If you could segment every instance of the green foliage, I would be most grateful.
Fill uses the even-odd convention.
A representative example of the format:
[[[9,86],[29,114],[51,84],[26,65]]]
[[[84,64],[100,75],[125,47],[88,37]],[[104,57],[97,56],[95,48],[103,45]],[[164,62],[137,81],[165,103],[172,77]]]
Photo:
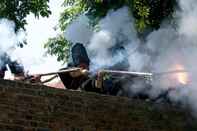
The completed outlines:
[[[64,27],[60,29],[66,29],[67,25],[68,25],[76,18],[81,14],[85,13],[90,19],[91,25],[95,26],[99,20],[100,19],[105,16],[110,9],[117,9],[121,7],[125,4],[125,1],[127,1],[129,4],[128,0],[116,0],[117,1],[111,0],[71,0],[65,0],[64,5],[67,7],[62,14],[60,20],[60,27]],[[65,19],[66,18],[68,19]]]
[[[23,29],[25,29],[25,25],[27,24],[25,17],[31,13],[32,13],[36,16],[35,17],[43,16],[41,17],[47,17],[52,13],[50,12],[48,4],[49,0],[0,0],[0,18],[6,18],[15,22],[16,25],[15,30],[16,31],[17,31],[22,28]]]
[[[174,6],[176,5],[176,0],[65,0],[63,5],[65,6],[65,10],[61,13],[61,16],[59,22],[59,26],[63,33],[66,30],[67,26],[73,22],[78,16],[82,14],[86,14],[90,20],[90,25],[92,25],[95,29],[99,29],[98,25],[97,27],[98,22],[101,18],[105,17],[108,11],[111,10],[116,10],[124,6],[130,7],[129,8],[129,10],[135,19],[135,26],[138,32],[141,33],[148,28],[149,29],[158,29],[160,25],[164,18],[170,17],[174,10]],[[53,38],[53,43],[55,44],[46,44],[45,46],[49,51],[50,54],[54,54],[61,58],[57,60],[63,60],[62,58],[69,56],[62,50],[64,46],[60,45],[54,45],[59,43],[58,42],[59,37],[56,38]],[[66,49],[70,46],[68,42],[65,39],[64,43],[66,43]],[[48,41],[52,41],[51,39]]]
[[[150,13],[149,17],[150,25],[151,28],[158,29],[160,26],[161,22],[165,19],[171,19],[173,18],[172,14],[173,15],[174,10],[177,5],[178,7],[177,1],[175,0],[150,0],[149,5],[150,9]]]
[[[45,42],[44,48],[48,48],[47,49],[46,53],[51,55],[55,55],[57,56],[57,60],[60,61],[65,61],[65,63],[68,59],[69,55],[70,46],[69,42],[65,39],[63,35],[58,35],[57,37],[51,38],[50,38],[46,44]]]
[[[148,4],[146,0],[134,0],[133,5],[133,9],[132,7],[134,15],[136,18],[136,27],[139,32],[142,32],[147,26],[148,24],[149,26],[150,22],[148,18],[149,18],[150,10],[150,6],[149,8]]]
[[[76,18],[85,11],[84,7],[85,6],[81,4],[80,1],[80,0],[74,3],[72,3],[74,0],[71,2],[69,0],[66,4],[66,8],[61,14],[60,21],[59,19],[60,24],[60,28],[61,30],[65,30],[68,25]]]
[[[112,9],[115,10],[120,8],[124,6],[128,6],[131,12],[135,18],[136,24],[135,22],[136,28],[139,32],[143,32],[144,30],[145,29],[150,27],[154,29],[157,29],[162,21],[162,20],[171,15],[174,9],[174,5],[176,5],[176,0],[125,0],[65,0],[64,5],[67,7],[61,15],[60,22],[60,26],[62,30],[65,30],[68,25],[78,16],[83,13],[84,13],[89,17],[91,21],[90,21],[93,26],[97,25],[98,21],[106,15],[108,11]]]

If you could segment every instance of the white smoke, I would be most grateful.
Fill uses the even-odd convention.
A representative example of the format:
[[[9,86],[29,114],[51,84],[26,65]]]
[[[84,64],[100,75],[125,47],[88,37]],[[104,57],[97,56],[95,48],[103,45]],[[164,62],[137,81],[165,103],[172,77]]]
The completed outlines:
[[[10,57],[12,61],[16,60],[24,66],[25,70],[26,71],[30,73],[28,74],[42,73],[54,71],[60,69],[63,63],[57,62],[56,57],[48,56],[50,57],[44,56],[45,51],[43,45],[45,43],[46,43],[49,37],[54,37],[57,35],[57,31],[54,30],[54,26],[57,26],[60,13],[62,10],[61,6],[63,2],[63,0],[59,0],[57,1],[50,1],[49,4],[52,14],[48,17],[50,18],[42,18],[42,17],[38,19],[32,14],[28,15],[26,19],[28,24],[25,26],[26,30],[25,32],[22,30],[17,31],[19,32],[15,32],[15,23],[6,19],[0,19],[0,57],[1,57],[3,53],[7,53]],[[22,41],[26,39],[28,44],[23,47],[24,48],[20,48],[16,45],[20,42],[24,42]],[[9,79],[12,78],[12,74],[8,71],[7,70],[5,77]],[[1,60],[0,63],[0,67],[2,63],[2,61]]]
[[[25,39],[25,34],[23,30],[19,30],[18,32],[15,32],[15,26],[14,22],[6,19],[0,19],[0,56],[5,55],[4,53],[8,53],[7,54],[9,57],[13,52],[17,46],[18,44],[19,43],[24,41]],[[2,62],[4,61],[0,61],[0,65],[2,66]],[[13,58],[12,58],[13,60],[15,59]]]
[[[100,20],[99,25],[98,23],[99,28],[99,32],[95,32],[93,36],[90,41],[88,48],[92,58],[91,57],[92,62],[91,69],[96,70],[108,67],[108,68],[111,67],[116,64],[123,61],[129,54],[125,53],[127,52],[126,50],[122,51],[119,49],[122,45],[124,47],[123,48],[127,46],[132,45],[138,41],[137,38],[137,34],[133,24],[132,24],[134,21],[130,15],[129,11],[127,7],[122,8],[115,11],[113,10],[109,11],[106,17]],[[115,49],[112,48],[119,46],[119,48]]]
[[[46,43],[50,37],[51,38],[55,37],[60,33],[59,30],[55,27],[57,27],[60,14],[60,13],[63,9],[62,5],[63,1],[64,0],[53,1],[55,0],[50,0],[49,3],[50,9],[52,13],[48,18],[44,17],[37,18],[32,14],[28,15],[26,19],[28,24],[26,26],[25,24],[27,45],[26,46],[25,44],[23,48],[16,48],[13,53],[10,54],[12,58],[16,59],[20,61],[24,67],[26,72],[29,72],[29,74],[33,74],[51,72],[56,71],[62,68],[62,63],[57,61],[57,58],[54,56],[48,56],[44,55],[46,51],[44,48],[44,43]]]
[[[179,69],[184,69],[189,71],[188,76],[190,80],[186,85],[178,82],[177,77],[178,74],[157,75],[153,77],[152,83],[153,87],[148,93],[150,97],[155,98],[164,91],[164,92],[173,87],[181,87],[169,92],[168,96],[171,100],[177,102],[191,106],[193,110],[197,112],[197,103],[196,105],[197,97],[197,87],[196,89],[197,81],[197,64],[196,60],[197,56],[197,0],[178,0],[181,10],[182,11],[175,11],[177,27],[175,28],[171,25],[167,24],[164,22],[160,28],[152,32],[146,37],[145,41],[141,41],[137,36],[137,32],[134,27],[134,21],[132,16],[129,12],[127,6],[117,10],[113,10],[109,11],[105,18],[102,19],[99,23],[99,32],[90,33],[89,37],[83,37],[84,33],[76,31],[83,29],[85,31],[90,30],[89,26],[84,29],[84,26],[73,25],[72,29],[75,29],[75,32],[71,32],[71,34],[65,37],[71,41],[85,43],[89,42],[88,46],[88,53],[90,54],[92,63],[91,68],[92,70],[96,70],[112,66],[119,62],[122,62],[122,59],[128,59],[129,65],[130,65],[129,70],[134,71],[149,71],[155,73],[162,72]],[[143,91],[144,82],[141,86],[137,81],[137,84],[132,85],[128,91],[135,92]],[[126,55],[119,51],[114,54],[110,51],[110,49],[117,46],[123,46],[125,49]],[[86,39],[81,40],[77,38],[70,36],[81,36]]]
[[[21,30],[15,33],[15,26],[14,22],[10,21],[6,19],[0,19],[0,49],[1,53],[6,53],[4,52],[10,51],[14,48],[16,47],[19,42],[23,42],[24,38],[25,40],[25,35],[24,31]]]
[[[96,70],[106,65],[110,65],[112,61],[110,61],[110,58],[113,57],[109,55],[108,49],[112,46],[113,46],[113,42],[114,44],[112,37],[111,38],[111,33],[107,31],[101,31],[93,35],[93,38],[91,40],[92,45],[91,43],[88,47],[88,49],[93,53],[90,55],[96,55],[96,58],[92,60],[93,63],[98,62],[96,67],[94,66],[91,67],[92,70]],[[98,53],[99,52],[101,53]]]
[[[197,54],[197,43],[196,45],[197,37],[197,1],[193,0],[186,1],[182,0],[179,0],[181,9],[182,9],[180,21],[179,26],[179,34],[181,37],[179,42],[183,44],[182,49],[181,49],[183,53],[182,58],[183,63],[185,63],[185,66],[186,70],[189,70],[190,81],[191,81],[187,88],[188,88],[188,90],[185,96],[186,100],[187,100],[187,104],[191,106],[196,115],[197,111],[197,102],[196,104],[197,98],[196,94],[197,92],[197,70],[196,66],[197,64],[196,60]],[[184,100],[184,96],[182,99],[182,92],[179,98],[182,100]]]
[[[196,94],[197,92],[196,86],[197,76],[197,70],[196,66],[197,64],[196,60],[197,54],[197,47],[196,43],[197,39],[197,2],[194,0],[184,1],[186,0],[179,0],[181,11],[176,12],[178,18],[176,22],[178,23],[178,27],[176,29],[171,27],[171,25],[166,25],[158,30],[151,33],[147,38],[147,49],[151,51],[155,55],[151,56],[153,66],[152,64],[151,71],[154,72],[161,72],[170,70],[174,70],[178,69],[177,66],[181,66],[181,68],[188,71],[188,76],[189,81],[186,85],[182,85],[178,83],[176,78],[179,74],[177,74],[158,76],[154,78],[153,85],[155,88],[168,89],[173,87],[180,86],[180,87],[173,91],[169,93],[169,96],[172,101],[180,102],[183,104],[190,105],[195,113],[197,110],[197,103],[196,105],[197,98]]]
[[[67,29],[65,33],[65,38],[73,43],[80,43],[87,44],[92,35],[92,31],[89,27],[89,19],[84,15],[82,15],[76,19],[72,24],[67,27]]]

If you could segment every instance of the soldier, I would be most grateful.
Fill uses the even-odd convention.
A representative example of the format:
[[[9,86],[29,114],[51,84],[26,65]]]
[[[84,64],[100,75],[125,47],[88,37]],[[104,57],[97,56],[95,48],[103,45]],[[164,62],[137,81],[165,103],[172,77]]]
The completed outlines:
[[[90,63],[90,60],[86,51],[85,47],[80,43],[76,43],[72,48],[71,52],[72,58],[72,63],[69,63],[67,68],[60,69],[62,70],[74,67],[78,67],[82,69],[77,71],[65,73],[60,73],[58,74],[65,87],[68,89],[72,89],[75,90],[80,89],[88,91],[94,91],[98,92],[100,91],[93,87],[95,87],[95,84],[94,77],[90,78],[90,77],[87,72],[88,72]]]
[[[121,86],[119,80],[111,79],[105,79],[101,78],[103,77],[101,72],[96,73],[98,74],[91,75],[87,73],[89,69],[90,61],[86,50],[82,43],[76,43],[72,48],[71,52],[72,58],[72,63],[69,63],[67,68],[63,68],[62,70],[67,69],[73,67],[78,67],[82,70],[75,71],[73,72],[63,73],[59,73],[59,76],[64,85],[67,89],[71,89],[75,90],[80,89],[87,91],[95,92],[100,93],[112,95],[117,95],[117,94],[121,88],[120,89]]]
[[[0,78],[1,78],[3,79],[5,75],[5,72],[8,70],[7,67],[8,66],[12,74],[14,74],[14,78],[16,79],[20,79],[20,78],[24,77],[24,69],[23,64],[22,66],[19,62],[15,61],[12,61],[9,56],[5,53],[3,53],[0,57],[0,63],[1,61],[0,70]]]

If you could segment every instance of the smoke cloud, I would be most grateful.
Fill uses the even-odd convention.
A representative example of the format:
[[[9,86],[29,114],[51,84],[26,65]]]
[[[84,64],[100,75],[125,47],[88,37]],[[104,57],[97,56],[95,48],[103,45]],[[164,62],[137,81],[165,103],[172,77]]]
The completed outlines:
[[[1,41],[0,47],[1,53],[3,53],[9,51],[10,51],[17,46],[17,43],[22,42],[24,40],[24,36],[25,36],[23,31],[21,30],[16,33],[15,34],[14,28],[15,30],[15,26],[14,22],[10,21],[6,19],[1,19],[0,22],[0,43]]]
[[[95,70],[99,69],[112,67],[116,68],[115,66],[124,61],[125,58],[129,55],[125,49],[125,46],[130,45],[128,44],[133,45],[134,42],[135,44],[137,40],[136,31],[133,24],[133,18],[131,17],[127,7],[122,8],[115,11],[111,10],[107,15],[106,17],[99,21],[99,32],[95,32],[93,36],[90,41],[88,48],[89,52],[92,54],[91,57],[92,62],[91,69]]]
[[[48,17],[50,18],[42,18],[42,17],[38,19],[32,14],[28,15],[26,19],[28,24],[25,26],[26,30],[25,32],[21,30],[15,33],[14,27],[15,28],[14,22],[10,21],[6,19],[1,19],[0,22],[0,56],[5,52],[9,55],[12,60],[16,60],[24,66],[26,72],[29,72],[29,74],[43,73],[50,72],[57,70],[58,70],[62,67],[62,63],[57,61],[57,58],[53,56],[47,56],[43,54],[47,51],[45,51],[44,46],[43,44],[46,43],[49,37],[51,38],[56,36],[59,32],[58,31],[60,30],[54,30],[54,26],[58,26],[58,20],[61,12],[63,8],[61,7],[63,0],[60,0],[56,1],[50,1],[49,4],[52,14]],[[25,38],[26,39],[28,44],[23,47],[24,48],[19,48],[17,45],[18,42],[22,42]],[[11,74],[8,70],[5,77],[9,79],[13,76]],[[1,59],[0,61],[0,65],[2,63]]]
[[[25,34],[23,30],[19,30],[19,31],[15,33],[15,26],[14,22],[10,21],[6,19],[0,19],[0,56],[5,55],[4,53],[7,53],[8,55],[12,54],[16,47],[19,42],[23,42],[25,39]],[[2,59],[1,58],[0,65],[1,67],[3,63]]]
[[[59,70],[63,66],[62,64],[64,63],[57,61],[57,57],[48,55],[45,55],[46,51],[44,48],[44,43],[48,42],[48,38],[52,38],[57,36],[60,32],[58,28],[57,29],[60,13],[63,9],[62,5],[63,1],[64,0],[60,0],[56,1],[50,0],[49,5],[52,13],[48,18],[44,17],[37,18],[32,14],[28,15],[26,19],[28,24],[24,27],[26,28],[25,34],[26,32],[25,37],[27,41],[27,45],[26,46],[25,44],[23,48],[17,48],[10,54],[12,59],[16,59],[20,61],[23,65],[25,69],[26,72],[29,72],[29,74],[45,73]]]
[[[164,90],[167,89],[167,90],[175,87],[179,87],[170,92],[168,96],[172,101],[180,103],[184,105],[189,105],[196,114],[197,112],[197,105],[195,101],[197,101],[196,93],[197,93],[196,85],[197,75],[196,77],[197,72],[196,65],[197,63],[195,59],[197,56],[197,47],[196,43],[197,39],[197,12],[196,1],[192,0],[187,1],[179,0],[181,11],[175,12],[177,18],[176,23],[178,23],[178,27],[176,29],[168,25],[162,24],[164,25],[160,29],[149,34],[146,40],[147,49],[151,52],[151,60],[152,65],[150,68],[152,72],[163,72],[171,70],[177,70],[181,69],[189,71],[186,73],[181,73],[171,74],[159,76],[155,76],[152,83],[154,88],[159,88]]]
[[[84,15],[82,15],[76,19],[72,24],[68,26],[66,31],[65,32],[65,38],[73,43],[81,43],[86,44],[88,43],[90,38],[91,38],[93,32],[92,31],[90,28],[88,22],[89,24],[89,19]]]
[[[18,47],[18,44],[24,42],[22,41],[26,40],[26,33],[22,30],[17,31],[19,32],[15,32],[15,26],[14,22],[11,21],[6,19],[1,19],[0,22],[0,67],[4,66],[4,62],[8,59],[10,58],[12,61],[16,61],[22,65],[24,66],[25,70],[26,71],[32,74],[35,73],[48,72],[50,69],[55,67],[55,68],[57,71],[60,67],[60,63],[56,63],[58,62],[53,60],[55,59],[49,58],[48,59],[43,56],[43,54],[40,55],[35,58],[33,58],[34,55],[35,57],[35,52],[39,50],[38,49],[36,50],[30,45],[31,46],[29,50],[27,46],[26,46],[23,48]],[[10,71],[8,66],[8,72],[6,72],[5,77],[5,79],[12,79],[12,75]],[[47,67],[46,69],[46,61],[50,63],[50,67]],[[6,52],[7,56],[5,58],[5,54]],[[30,54],[32,57],[29,57]],[[43,50],[42,54],[44,52]],[[39,65],[41,66],[36,66]]]
[[[176,20],[177,26],[176,28],[168,23],[163,22],[161,28],[148,34],[144,41],[143,41],[137,37],[137,32],[134,27],[134,21],[132,16],[129,12],[127,7],[124,7],[117,10],[113,10],[109,11],[105,18],[101,19],[99,23],[99,31],[90,33],[91,28],[82,26],[78,22],[77,26],[75,21],[68,30],[69,35],[66,34],[66,38],[75,43],[76,42],[86,43],[87,48],[91,59],[91,70],[94,71],[105,68],[110,68],[120,63],[128,62],[129,67],[124,69],[132,71],[146,71],[154,73],[163,72],[174,70],[186,70],[186,73],[180,73],[157,75],[153,75],[152,88],[147,91],[143,82],[130,83],[131,86],[125,86],[130,93],[142,92],[146,90],[146,93],[152,98],[156,98],[164,92],[169,91],[167,95],[170,100],[185,105],[189,105],[197,115],[197,103],[196,105],[197,97],[197,70],[196,66],[197,50],[197,1],[195,0],[179,0],[180,10],[174,12]],[[83,37],[84,33],[80,32],[76,30],[83,30],[88,32],[88,37]],[[81,40],[70,36],[81,36],[87,40]]]

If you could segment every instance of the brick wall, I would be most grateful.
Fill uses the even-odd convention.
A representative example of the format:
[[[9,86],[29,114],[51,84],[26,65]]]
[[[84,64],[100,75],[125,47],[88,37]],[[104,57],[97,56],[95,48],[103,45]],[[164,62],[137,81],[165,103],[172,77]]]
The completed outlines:
[[[0,80],[0,131],[197,131],[197,124],[189,115],[186,111],[182,111],[174,108],[168,105],[160,105],[148,102],[144,102],[139,100],[135,100],[124,98],[109,96],[102,96],[98,94],[63,90],[50,88],[43,86],[38,86],[25,84],[18,82]]]

